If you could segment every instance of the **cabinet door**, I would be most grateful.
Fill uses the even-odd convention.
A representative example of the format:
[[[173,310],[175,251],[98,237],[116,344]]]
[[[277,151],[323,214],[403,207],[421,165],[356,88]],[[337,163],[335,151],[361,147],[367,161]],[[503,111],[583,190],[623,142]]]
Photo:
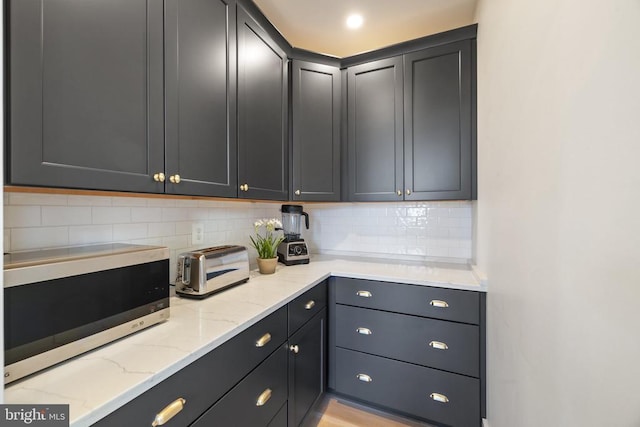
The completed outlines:
[[[299,426],[308,412],[325,389],[326,379],[326,309],[323,309],[289,339],[290,346],[289,367],[289,426]]]
[[[403,178],[402,136],[403,92],[402,57],[396,57],[348,68],[348,142],[349,172],[349,201],[391,201],[402,200]]]
[[[341,82],[339,68],[302,61],[294,60],[292,68],[292,172],[292,200],[340,201],[340,96]]]
[[[65,1],[13,0],[9,4],[9,145],[8,180],[13,184],[150,192],[164,192],[164,184],[153,180],[153,174],[163,171],[164,156],[163,87],[163,0],[69,0]]]
[[[404,148],[405,192],[405,200],[471,199],[471,42],[467,40],[406,55],[404,59],[405,87],[404,130],[405,144]]]
[[[165,29],[166,140],[166,189],[167,193],[237,197],[236,105],[235,81],[236,71],[235,27],[236,17],[235,0],[166,0]],[[181,178],[178,182],[175,178],[176,174]]]
[[[285,53],[242,7],[238,7],[237,23],[238,63],[238,141],[240,198],[248,198],[286,200],[288,196],[287,130],[287,59]]]

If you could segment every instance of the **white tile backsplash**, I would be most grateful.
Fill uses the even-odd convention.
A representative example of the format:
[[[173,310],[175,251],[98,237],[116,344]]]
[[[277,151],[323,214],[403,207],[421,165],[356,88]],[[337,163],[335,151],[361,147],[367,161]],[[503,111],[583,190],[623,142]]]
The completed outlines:
[[[467,263],[471,259],[472,235],[472,203],[464,201],[446,202],[364,203],[363,204],[349,203],[315,204],[305,205],[305,211],[310,215],[311,226],[309,230],[303,230],[303,236],[313,252],[420,260],[435,260]]]
[[[5,251],[18,251],[81,244],[119,242],[168,246],[172,255],[171,266],[172,275],[177,254],[192,249],[224,244],[239,244],[249,247],[251,259],[255,257],[248,236],[254,233],[253,224],[257,218],[281,217],[279,203],[235,201],[177,199],[150,197],[120,197],[44,194],[11,192],[5,195],[4,213],[5,217],[4,232]],[[456,262],[468,262],[471,257],[472,239],[472,202],[407,202],[403,203],[344,203],[306,204],[303,209],[310,214],[310,230],[302,230],[312,252],[419,260],[440,260]],[[193,246],[191,240],[192,226],[195,222],[205,224],[204,243]]]

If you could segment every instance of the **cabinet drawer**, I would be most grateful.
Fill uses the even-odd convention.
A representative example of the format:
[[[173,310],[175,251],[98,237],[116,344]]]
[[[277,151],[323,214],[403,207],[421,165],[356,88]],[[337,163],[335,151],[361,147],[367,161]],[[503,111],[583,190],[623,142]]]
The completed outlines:
[[[267,426],[287,400],[287,370],[288,350],[283,344],[279,349],[234,388],[192,425],[196,427],[223,426],[250,426],[254,427]]]
[[[172,402],[179,398],[185,399],[186,403],[183,410],[173,417],[166,426],[184,426],[190,424],[284,342],[287,338],[287,317],[286,306],[282,308],[168,378],[98,422],[95,426],[134,425],[150,425],[157,413]],[[256,347],[257,341],[268,333],[272,337],[260,347]]]
[[[373,354],[475,377],[479,377],[479,365],[480,339],[478,326],[425,318],[341,305],[336,304],[335,322],[336,346]]]
[[[293,334],[296,331],[316,314],[320,312],[327,304],[327,286],[326,281],[323,281],[288,304],[289,326],[289,336]]]
[[[480,301],[479,292],[455,290],[442,288],[358,279],[336,277],[334,279],[336,302],[344,304],[428,317],[474,324],[479,324],[480,316]]]
[[[481,421],[480,412],[480,380],[459,375],[357,352],[338,348],[336,352],[337,361],[336,384],[336,391],[365,401],[421,418],[455,427],[479,426]]]

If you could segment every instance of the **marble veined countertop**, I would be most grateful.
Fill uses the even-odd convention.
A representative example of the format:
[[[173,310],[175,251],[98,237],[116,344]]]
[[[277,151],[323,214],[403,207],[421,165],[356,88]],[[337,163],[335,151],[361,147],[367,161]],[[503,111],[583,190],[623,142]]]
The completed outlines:
[[[4,389],[4,404],[70,404],[70,426],[77,427],[88,426],[120,407],[284,305],[331,275],[336,276],[398,282],[485,292],[486,286],[468,266],[453,264],[435,264],[412,262],[396,262],[380,259],[352,259],[323,255],[313,257],[310,264],[287,267],[279,264],[275,275],[263,275],[253,272],[248,282],[202,300],[194,300],[172,297],[170,303],[170,316],[169,320],[89,352],[10,385]]]

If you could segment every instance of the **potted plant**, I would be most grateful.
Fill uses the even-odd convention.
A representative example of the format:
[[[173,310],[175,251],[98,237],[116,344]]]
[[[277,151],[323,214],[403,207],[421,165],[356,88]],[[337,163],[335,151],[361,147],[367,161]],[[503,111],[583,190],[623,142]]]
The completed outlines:
[[[261,274],[274,274],[277,263],[277,246],[284,240],[284,236],[277,236],[273,233],[277,230],[282,229],[282,224],[278,219],[272,218],[270,219],[263,219],[257,220],[254,224],[256,234],[255,238],[250,236],[251,241],[258,254],[258,266]],[[264,227],[265,231],[264,235],[259,232]]]

